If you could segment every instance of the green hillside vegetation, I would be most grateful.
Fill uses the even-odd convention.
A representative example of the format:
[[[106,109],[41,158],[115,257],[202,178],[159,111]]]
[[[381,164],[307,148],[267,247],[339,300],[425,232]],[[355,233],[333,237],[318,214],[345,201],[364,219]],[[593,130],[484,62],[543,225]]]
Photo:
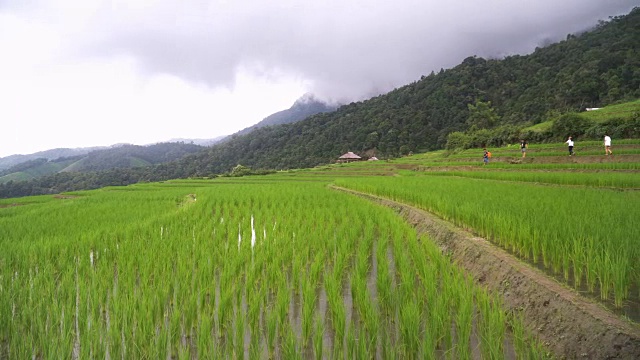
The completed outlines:
[[[35,160],[43,159],[52,160],[63,158],[70,158],[87,154],[92,151],[107,149],[104,147],[90,147],[86,148],[78,148],[74,149],[64,148],[59,148],[42,151],[27,155],[12,155],[0,158],[0,172],[3,172],[9,168],[23,164]]]
[[[24,181],[33,179],[62,171],[72,165],[77,161],[77,158],[66,158],[50,161],[46,159],[38,159],[21,163],[6,170],[1,172],[0,173],[5,175],[0,176],[0,183],[5,183],[9,181]]]
[[[6,169],[0,173],[0,183],[6,183],[10,181],[24,181],[62,172],[89,172],[104,171],[119,168],[147,167],[153,165],[176,160],[186,155],[201,151],[204,147],[192,144],[178,143],[161,143],[147,146],[124,145],[107,149],[92,151],[87,154],[50,160],[40,158],[23,162]]]
[[[602,123],[610,120],[614,118],[630,119],[634,117],[636,113],[640,113],[640,98],[639,100],[618,104],[608,106],[592,111],[588,111],[581,113],[582,116],[594,122]]]
[[[124,145],[112,148],[108,150],[95,151],[88,154],[78,166],[74,166],[73,171],[101,171],[116,168],[127,168],[139,166],[146,166],[150,164],[158,164],[173,161],[181,158],[186,155],[201,151],[205,148],[199,145],[180,143],[159,143],[152,145],[145,146],[131,145]]]
[[[20,182],[6,183],[0,188],[0,197],[18,196],[132,183],[180,178],[215,176],[226,173],[239,164],[255,169],[277,170],[312,167],[333,162],[341,154],[351,150],[366,157],[374,155],[382,159],[391,159],[410,154],[442,149],[454,150],[487,146],[494,148],[516,143],[523,137],[532,143],[561,141],[571,134],[578,141],[602,139],[603,133],[608,131],[615,140],[640,137],[640,115],[632,111],[630,118],[615,116],[604,122],[589,122],[578,112],[588,107],[599,107],[631,101],[637,102],[640,97],[640,8],[636,8],[627,15],[601,22],[590,31],[577,35],[568,35],[566,40],[535,50],[532,54],[509,56],[503,59],[486,59],[470,56],[453,68],[431,73],[417,81],[371,99],[342,106],[333,112],[313,115],[300,122],[260,128],[247,134],[233,136],[225,142],[175,161],[143,168],[124,168],[100,173],[56,174],[24,183]],[[102,166],[86,166],[82,171],[101,171],[110,167],[127,165],[125,153],[109,159],[96,159]],[[523,130],[549,120],[554,120],[550,127],[543,125]],[[144,156],[135,156],[154,164],[159,164]]]
[[[559,116],[555,119],[542,122],[522,129],[521,132],[521,137],[541,141],[557,140],[560,136],[558,132],[563,133],[572,132],[574,137],[596,138],[601,137],[606,133],[611,136],[620,138],[629,137],[636,137],[640,136],[640,100],[637,100],[618,104],[606,106],[593,111],[588,111],[577,113],[571,113]],[[566,129],[558,129],[557,122],[564,122],[569,124]]]

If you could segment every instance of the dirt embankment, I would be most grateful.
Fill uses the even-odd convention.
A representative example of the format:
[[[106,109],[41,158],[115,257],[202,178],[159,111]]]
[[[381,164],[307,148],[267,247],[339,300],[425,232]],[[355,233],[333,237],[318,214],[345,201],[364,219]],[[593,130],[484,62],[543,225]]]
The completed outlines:
[[[540,271],[519,260],[505,251],[491,244],[487,241],[457,227],[425,211],[397,202],[340,188],[337,188],[372,200],[393,208],[421,233],[427,234],[462,268],[472,275],[476,283],[486,287],[495,293],[500,294],[507,311],[520,312],[524,317],[528,329],[541,340],[556,357],[571,359],[640,359],[640,327],[636,324],[632,324],[611,313],[599,305],[581,296],[571,289],[546,276]]]

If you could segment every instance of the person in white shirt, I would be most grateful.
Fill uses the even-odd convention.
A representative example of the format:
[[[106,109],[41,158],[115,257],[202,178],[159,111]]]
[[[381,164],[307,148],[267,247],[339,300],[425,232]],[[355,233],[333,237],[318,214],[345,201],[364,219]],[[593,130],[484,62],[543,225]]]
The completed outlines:
[[[574,143],[571,136],[569,136],[567,141],[565,142],[568,146],[569,156],[573,156],[574,154],[573,147],[574,149]]]
[[[605,133],[604,138],[605,155],[612,155],[611,144],[611,138],[607,135]]]

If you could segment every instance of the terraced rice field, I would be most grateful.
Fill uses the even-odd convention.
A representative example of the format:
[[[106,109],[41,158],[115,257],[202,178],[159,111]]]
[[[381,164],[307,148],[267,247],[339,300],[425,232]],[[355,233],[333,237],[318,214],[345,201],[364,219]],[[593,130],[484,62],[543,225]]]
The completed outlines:
[[[418,232],[392,209],[332,188],[331,184],[413,205],[481,236],[584,293],[634,322],[640,291],[640,269],[634,265],[639,257],[637,162],[602,159],[601,163],[564,159],[562,145],[532,148],[525,163],[512,163],[520,154],[507,148],[494,152],[493,162],[487,167],[470,150],[451,159],[442,153],[386,161],[331,166],[254,177],[172,181],[51,196],[1,200],[0,205],[0,351],[0,358],[254,358],[543,358],[553,355],[524,318],[526,311],[506,311],[499,294],[489,291],[445,256],[432,238]],[[629,141],[628,159],[638,156],[639,142]],[[548,165],[564,165],[549,171]]]

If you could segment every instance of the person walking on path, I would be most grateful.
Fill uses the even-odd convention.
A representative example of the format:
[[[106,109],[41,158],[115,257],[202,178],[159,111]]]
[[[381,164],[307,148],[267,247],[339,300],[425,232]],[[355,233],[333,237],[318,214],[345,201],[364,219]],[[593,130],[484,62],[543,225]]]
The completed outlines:
[[[574,141],[573,141],[571,136],[569,136],[567,141],[565,142],[568,146],[569,156],[573,156],[574,154],[573,147],[574,149]]]
[[[605,133],[604,138],[605,155],[612,155],[611,144],[611,138],[607,135]]]
[[[483,162],[484,162],[483,165],[487,165],[489,162],[490,152],[485,148],[484,147]]]
[[[522,154],[522,158],[525,158],[526,156],[526,152],[528,145],[528,143],[524,140],[522,138],[520,145],[521,150]]]

